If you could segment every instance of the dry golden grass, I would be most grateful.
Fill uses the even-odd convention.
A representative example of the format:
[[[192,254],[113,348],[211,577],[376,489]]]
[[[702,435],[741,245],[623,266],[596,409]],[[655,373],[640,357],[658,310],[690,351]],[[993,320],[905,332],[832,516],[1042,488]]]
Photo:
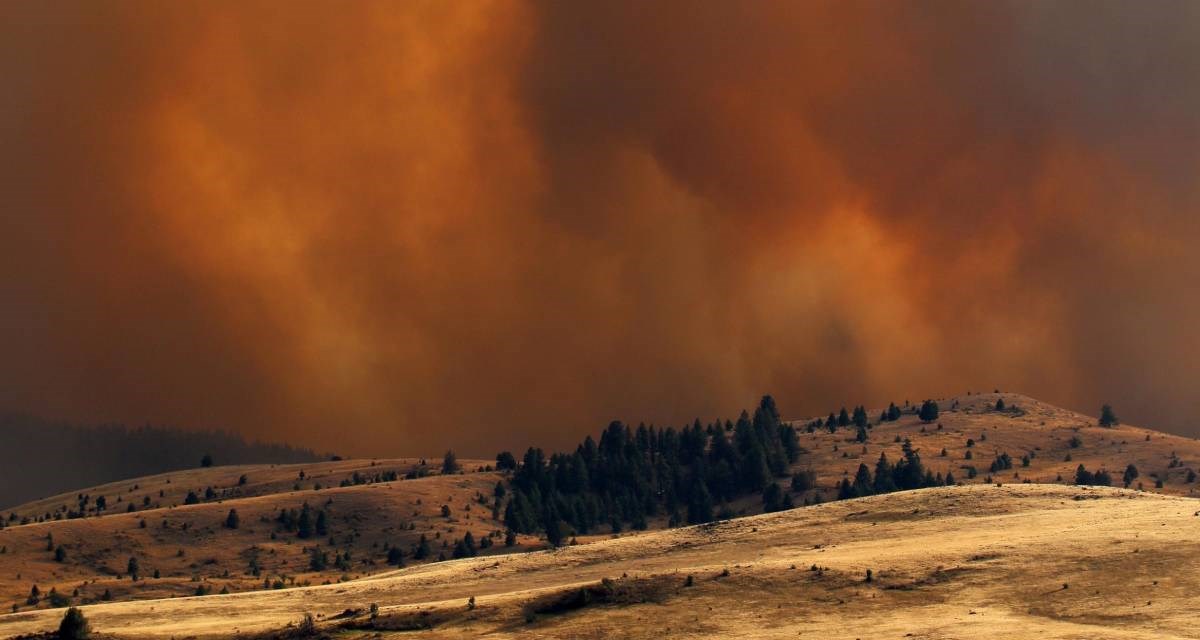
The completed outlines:
[[[192,598],[106,604],[84,608],[96,630],[124,637],[227,637],[236,633],[271,632],[313,612],[320,628],[353,638],[428,625],[433,627],[401,637],[453,638],[483,635],[557,638],[658,637],[966,638],[1019,637],[1064,638],[1195,638],[1194,612],[1200,604],[1200,542],[1195,541],[1198,503],[1188,499],[1127,490],[1038,485],[978,485],[925,490],[832,503],[702,526],[638,534],[557,550],[461,560],[414,567],[337,585]],[[37,611],[0,617],[0,633],[7,636],[52,628],[61,611]],[[578,606],[571,593],[585,586],[597,591],[605,578],[613,597]],[[379,619],[369,620],[369,603],[380,604]],[[526,622],[531,609],[547,611]],[[864,581],[869,568],[875,580]]]
[[[813,468],[825,500],[838,480],[864,462],[872,468],[882,450],[894,461],[901,456],[898,439],[910,438],[928,467],[972,486],[926,490],[822,505],[706,526],[631,535],[580,537],[581,545],[561,550],[432,563],[392,571],[384,562],[383,542],[409,547],[421,532],[451,542],[469,529],[478,537],[501,528],[484,505],[464,506],[480,493],[489,496],[498,474],[478,473],[312,491],[312,481],[329,488],[351,474],[410,468],[414,460],[201,469],[128,481],[85,491],[110,499],[110,515],[19,526],[0,531],[0,598],[22,605],[22,612],[0,617],[0,637],[54,627],[62,610],[31,610],[23,604],[31,583],[92,603],[107,588],[117,600],[160,599],[90,605],[86,611],[99,631],[133,637],[227,636],[236,633],[272,633],[312,611],[322,628],[352,637],[422,628],[421,638],[485,634],[541,637],[894,637],[962,638],[1003,635],[1073,638],[1196,637],[1189,622],[1197,591],[1192,532],[1200,521],[1186,473],[1200,462],[1200,442],[1130,426],[1100,429],[1094,419],[1013,394],[1002,395],[1015,412],[995,413],[995,393],[943,399],[941,420],[925,426],[912,416],[874,427],[866,445],[854,442],[853,431],[801,433],[806,452],[795,468]],[[334,547],[352,551],[353,570],[308,573],[305,549],[315,543],[282,534],[271,540],[275,512],[305,503],[329,510]],[[1118,484],[1126,463],[1137,465],[1146,491],[1068,487],[1080,463],[1093,471],[1106,467]],[[120,492],[137,497],[162,488],[162,507],[125,515],[113,501]],[[250,548],[256,548],[264,575],[311,587],[263,590],[262,579],[245,575]],[[210,486],[242,494],[194,506],[178,506],[187,490]],[[118,579],[130,554],[138,556],[144,576],[159,568],[161,579]],[[1004,451],[1015,465],[984,484],[990,462]],[[20,507],[22,515],[51,511],[73,494]],[[46,548],[46,533],[68,549],[68,561],[60,565]],[[185,599],[201,584],[234,593]],[[230,507],[243,516],[238,531],[221,527]],[[730,506],[741,514],[759,511],[756,496]],[[383,608],[374,622],[365,613],[373,601]],[[307,470],[301,491],[292,491],[300,468]],[[963,465],[974,465],[980,474],[968,482]],[[450,520],[439,515],[443,502],[453,507]],[[521,549],[537,548],[537,540],[523,539]],[[974,460],[964,459],[970,437]],[[1165,480],[1158,490],[1151,473]],[[485,463],[463,461],[469,470]]]
[[[160,598],[195,594],[201,585],[209,592],[259,590],[278,580],[286,585],[331,583],[389,569],[384,544],[400,545],[408,553],[422,533],[430,537],[434,558],[468,530],[478,538],[501,531],[502,525],[491,517],[491,508],[475,501],[479,493],[490,498],[499,474],[478,472],[340,487],[336,486],[357,471],[363,475],[410,469],[416,460],[356,461],[297,465],[220,467],[183,471],[85,490],[93,495],[115,495],[104,492],[140,486],[132,495],[163,486],[169,506],[128,513],[113,508],[104,516],[43,522],[0,529],[0,603],[6,613],[14,604],[27,610],[26,598],[35,583],[44,595],[53,588],[76,603],[97,602],[107,590],[113,600]],[[330,535],[301,540],[295,534],[279,531],[274,519],[281,508],[298,509],[305,503],[328,512]],[[179,506],[188,489],[235,488],[242,473],[248,475],[247,492],[255,495]],[[318,573],[309,570],[307,549],[319,544],[330,553],[349,551],[352,561],[348,571],[333,567]],[[137,557],[142,579],[134,582],[126,574],[128,558]],[[224,528],[229,509],[237,509],[241,523],[238,529]],[[56,562],[46,536],[66,551],[65,562]],[[252,554],[262,570],[258,577],[248,573]],[[306,472],[301,491],[292,490],[301,469]],[[463,461],[468,470],[483,466],[483,461]],[[443,503],[452,507],[449,519],[440,515]],[[314,481],[331,488],[313,489]],[[45,597],[39,607],[51,606]]]

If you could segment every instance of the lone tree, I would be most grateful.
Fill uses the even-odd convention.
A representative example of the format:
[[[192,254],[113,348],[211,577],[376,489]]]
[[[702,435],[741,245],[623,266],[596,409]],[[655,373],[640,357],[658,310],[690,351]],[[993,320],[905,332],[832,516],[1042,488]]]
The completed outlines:
[[[238,529],[240,521],[240,519],[236,509],[231,509],[228,513],[225,523],[225,527],[229,529]]]
[[[1006,407],[1003,398],[999,398],[996,402],[994,409],[995,411],[1000,412],[1004,411]]]
[[[65,614],[60,624],[58,631],[58,638],[61,640],[85,640],[90,637],[90,626],[84,614],[77,607],[70,607]]]
[[[1128,488],[1135,479],[1139,477],[1139,472],[1135,465],[1131,463],[1127,465],[1127,466],[1124,472],[1122,480],[1125,488]]]
[[[136,557],[130,557],[127,564],[127,572],[133,581],[137,581],[139,577],[139,564]]]
[[[1098,422],[1100,426],[1110,428],[1119,424],[1119,421],[1111,406],[1112,405],[1104,404],[1101,410],[1101,414]]]
[[[201,467],[213,467],[213,459],[211,454],[205,453],[201,460]]]
[[[449,475],[458,473],[461,467],[457,461],[456,455],[452,450],[448,450],[444,455],[442,467],[442,474]]]
[[[939,408],[937,403],[931,400],[925,400],[922,405],[917,416],[924,422],[928,423],[937,419],[939,414]]]

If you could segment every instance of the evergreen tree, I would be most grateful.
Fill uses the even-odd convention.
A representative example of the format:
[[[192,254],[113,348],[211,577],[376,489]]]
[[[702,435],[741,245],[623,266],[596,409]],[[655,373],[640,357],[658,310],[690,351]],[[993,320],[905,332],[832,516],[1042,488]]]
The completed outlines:
[[[324,510],[318,510],[315,522],[315,534],[318,536],[324,536],[328,535],[328,523],[326,514]]]
[[[413,554],[414,559],[419,560],[423,560],[429,558],[432,552],[429,542],[425,534],[421,534],[418,544]]]
[[[1123,480],[1124,487],[1128,488],[1131,485],[1132,481],[1139,477],[1139,473],[1136,467],[1131,463],[1127,465],[1127,466],[1123,474],[1122,480]]]
[[[895,421],[899,419],[901,415],[901,410],[893,403],[889,403],[889,407],[887,411],[888,421]]]
[[[314,572],[318,572],[326,570],[328,566],[328,554],[315,545],[310,551],[309,569]]]
[[[771,481],[762,492],[762,501],[764,513],[776,512],[783,509],[783,493],[777,483]]]
[[[780,438],[786,457],[788,463],[792,464],[797,461],[801,452],[798,435],[795,430],[791,425],[784,425],[780,427]]]
[[[137,581],[139,577],[139,565],[138,560],[134,557],[129,557],[127,564],[127,572],[133,581]]]
[[[1098,422],[1100,426],[1110,428],[1119,425],[1119,421],[1110,404],[1104,404],[1101,410],[1101,414]]]
[[[816,484],[815,479],[815,473],[810,469],[806,469],[793,474],[791,484],[793,491],[802,492],[815,488]]]
[[[227,529],[238,529],[239,527],[240,519],[236,509],[231,509],[228,513],[224,525]]]
[[[870,495],[874,493],[874,482],[871,475],[870,469],[864,464],[860,463],[856,473],[852,488],[855,495],[860,497]]]
[[[55,550],[54,557],[56,562],[63,563],[66,558],[66,550],[62,545],[58,545]]]
[[[698,482],[693,490],[691,499],[688,504],[688,524],[699,524],[713,521],[712,507],[713,508],[711,496],[704,482]]]
[[[859,405],[854,408],[852,419],[852,423],[861,430],[869,426],[869,419],[864,406]]]
[[[201,467],[207,468],[213,466],[213,457],[209,454],[205,453],[201,460]]]
[[[925,400],[920,409],[918,415],[919,419],[927,423],[931,422],[937,419],[939,415],[939,408],[937,403],[931,400]]]
[[[848,478],[843,477],[838,486],[837,500],[843,500],[850,499],[856,497],[852,486]]]
[[[875,469],[874,478],[874,492],[878,494],[889,493],[897,490],[894,475],[895,468],[888,460],[885,453],[881,453]]]
[[[517,469],[517,463],[515,458],[511,452],[507,451],[504,451],[496,455],[496,469],[499,471],[511,471]]]
[[[997,412],[1002,412],[1006,409],[1005,404],[1003,398],[999,398],[996,402],[994,409]]]
[[[302,508],[297,523],[297,537],[301,539],[308,539],[312,537],[313,533],[313,524],[309,506],[306,502]]]
[[[447,450],[444,456],[442,466],[442,475],[450,475],[458,473],[460,471],[461,467],[457,461],[456,454],[451,450]]]
[[[839,427],[845,427],[850,425],[851,423],[850,415],[845,407],[842,407],[838,415],[837,419],[837,423]]]
[[[1089,485],[1093,484],[1094,478],[1092,474],[1086,470],[1083,464],[1079,464],[1077,468],[1075,478],[1075,485]]]

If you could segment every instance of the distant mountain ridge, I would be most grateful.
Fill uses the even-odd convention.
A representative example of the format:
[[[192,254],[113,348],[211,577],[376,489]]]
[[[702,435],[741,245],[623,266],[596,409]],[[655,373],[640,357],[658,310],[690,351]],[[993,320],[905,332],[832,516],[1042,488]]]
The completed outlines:
[[[323,458],[314,451],[281,444],[249,442],[237,435],[220,431],[185,431],[155,426],[131,428],[120,424],[85,426],[53,421],[22,414],[0,413],[0,507],[8,507],[53,494],[127,478],[197,467],[205,454],[211,455],[216,464],[277,464],[311,462]]]

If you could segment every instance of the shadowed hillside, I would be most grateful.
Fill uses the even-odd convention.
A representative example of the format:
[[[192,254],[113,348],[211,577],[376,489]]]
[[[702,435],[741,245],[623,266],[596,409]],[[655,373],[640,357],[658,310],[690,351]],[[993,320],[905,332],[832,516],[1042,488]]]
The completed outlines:
[[[119,425],[88,427],[53,422],[18,414],[0,415],[0,440],[5,444],[0,449],[0,507],[7,507],[60,492],[92,486],[116,480],[199,466],[203,455],[210,454],[217,464],[290,463],[315,461],[319,457],[312,451],[279,444],[249,443],[238,436],[222,432],[189,432],[156,427],[129,428]]]

